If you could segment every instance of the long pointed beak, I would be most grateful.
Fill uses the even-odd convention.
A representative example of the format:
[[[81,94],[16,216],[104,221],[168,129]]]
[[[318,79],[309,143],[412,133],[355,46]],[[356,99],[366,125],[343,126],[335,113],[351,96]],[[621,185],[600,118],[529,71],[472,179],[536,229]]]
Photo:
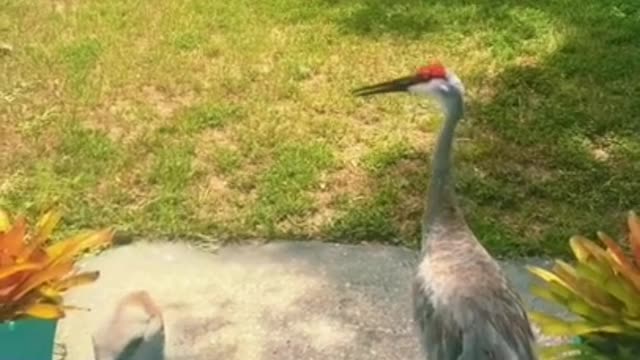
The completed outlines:
[[[420,80],[413,76],[409,76],[393,80],[368,86],[363,87],[353,90],[353,95],[358,96],[366,96],[385,93],[396,92],[404,92],[408,90],[409,86],[416,84]]]

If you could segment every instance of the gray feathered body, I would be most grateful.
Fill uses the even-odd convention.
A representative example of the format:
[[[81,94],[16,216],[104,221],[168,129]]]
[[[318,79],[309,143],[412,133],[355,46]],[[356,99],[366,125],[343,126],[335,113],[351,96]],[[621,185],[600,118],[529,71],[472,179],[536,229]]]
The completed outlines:
[[[452,150],[456,125],[463,116],[462,84],[455,75],[449,74],[446,80],[434,81],[415,91],[434,95],[444,109],[445,121],[439,135],[434,154],[423,225],[421,259],[413,284],[414,298],[414,316],[420,332],[420,341],[427,360],[535,360],[535,338],[519,295],[515,292],[498,264],[478,241],[468,226],[461,211],[456,203],[452,171]]]
[[[519,296],[512,288],[497,264],[475,239],[470,239],[471,234],[464,225],[462,228],[441,227],[433,229],[430,236],[446,238],[447,246],[437,246],[439,239],[429,239],[414,282],[414,315],[420,331],[420,340],[427,359],[432,360],[530,360],[537,359],[534,350],[535,343],[528,319]]]

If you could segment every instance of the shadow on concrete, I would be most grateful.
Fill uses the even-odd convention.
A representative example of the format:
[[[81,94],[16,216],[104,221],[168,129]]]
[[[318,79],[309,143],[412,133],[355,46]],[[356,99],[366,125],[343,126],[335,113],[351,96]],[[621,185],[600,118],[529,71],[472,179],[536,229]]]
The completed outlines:
[[[414,342],[413,326],[410,317],[409,280],[413,271],[415,254],[407,249],[378,246],[368,246],[365,251],[359,252],[360,247],[306,242],[286,242],[266,245],[260,249],[250,246],[222,248],[216,256],[226,261],[247,263],[247,277],[270,264],[281,264],[299,278],[315,284],[309,291],[302,293],[290,302],[285,311],[277,312],[270,307],[263,307],[257,316],[256,334],[265,331],[269,334],[268,339],[262,339],[258,359],[274,359],[291,360],[303,358],[324,359],[417,359],[418,352]],[[212,317],[188,317],[177,322],[172,332],[190,334],[189,336],[215,339],[217,335],[221,337],[225,326],[235,326],[226,315]],[[217,354],[213,358],[237,359],[241,344],[232,345],[212,340],[210,346],[200,350],[200,354]],[[276,274],[273,279],[265,278],[265,282],[279,283]],[[245,287],[261,286],[253,283],[245,283]],[[236,306],[243,299],[232,299]],[[242,318],[242,314],[233,314],[234,319]],[[246,301],[247,306],[258,299]],[[267,284],[265,296],[271,288]]]

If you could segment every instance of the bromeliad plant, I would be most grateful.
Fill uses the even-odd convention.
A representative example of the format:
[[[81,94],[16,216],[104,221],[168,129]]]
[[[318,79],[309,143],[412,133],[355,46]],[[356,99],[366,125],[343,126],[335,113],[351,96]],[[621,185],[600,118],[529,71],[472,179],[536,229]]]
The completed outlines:
[[[635,360],[640,358],[640,219],[631,211],[628,216],[629,233],[628,238],[629,248],[627,252],[606,234],[599,232],[598,235],[604,246],[600,246],[584,237],[576,236],[570,239],[570,244],[577,261],[574,265],[558,260],[550,271],[535,267],[529,268],[530,272],[543,280],[543,285],[533,285],[532,292],[539,297],[560,305],[577,317],[573,320],[567,320],[537,312],[531,312],[530,316],[532,321],[540,326],[542,332],[548,335],[574,338],[569,344],[558,345],[541,349],[542,359],[598,359]]]
[[[12,223],[6,213],[0,209],[0,323],[16,320],[25,317],[56,320],[64,316],[65,310],[74,308],[63,303],[63,294],[70,288],[95,281],[99,277],[99,272],[74,272],[74,265],[79,254],[86,250],[97,249],[110,243],[114,233],[109,229],[82,233],[67,239],[45,246],[61,217],[57,212],[47,212],[38,222],[33,232],[29,234],[24,217],[19,217]]]

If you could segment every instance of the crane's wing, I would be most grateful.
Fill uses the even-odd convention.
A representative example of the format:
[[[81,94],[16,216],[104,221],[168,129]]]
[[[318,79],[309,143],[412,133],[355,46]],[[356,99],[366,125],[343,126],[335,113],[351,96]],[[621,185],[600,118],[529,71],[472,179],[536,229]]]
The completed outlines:
[[[536,360],[534,337],[526,313],[519,304],[520,300],[518,295],[511,290],[505,289],[496,292],[488,299],[471,298],[460,301],[455,308],[436,309],[431,301],[429,290],[415,283],[414,288],[414,315],[421,332],[420,341],[428,359],[451,360]]]
[[[427,359],[450,360],[457,360],[463,350],[463,345],[461,333],[458,326],[451,321],[452,319],[443,319],[444,313],[436,312],[435,308],[431,300],[432,296],[429,289],[424,287],[421,280],[416,279],[413,285],[414,313],[414,318],[417,324],[420,333],[419,338],[420,344],[422,349],[425,353]]]
[[[538,358],[535,352],[535,339],[526,313],[522,306],[521,300],[518,294],[508,288],[495,289],[488,301],[481,299],[469,299],[464,302],[467,309],[473,310],[471,321],[467,324],[462,324],[463,344],[463,352],[458,360],[486,359],[491,360],[534,360]]]

